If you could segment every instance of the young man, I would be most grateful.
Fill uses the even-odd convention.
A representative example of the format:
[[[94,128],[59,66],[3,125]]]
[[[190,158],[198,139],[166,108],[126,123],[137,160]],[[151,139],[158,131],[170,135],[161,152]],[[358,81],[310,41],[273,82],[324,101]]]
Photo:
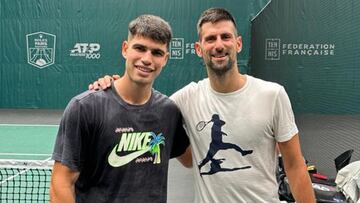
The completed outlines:
[[[168,48],[172,33],[169,24],[159,17],[151,15],[141,15],[129,23],[128,39],[122,43],[122,55],[126,60],[124,76],[113,83],[109,91],[87,91],[73,98],[65,110],[58,133],[53,154],[54,164],[50,190],[51,202],[55,203],[74,202],[107,202],[166,202],[168,162],[170,158],[181,155],[178,159],[187,167],[191,167],[191,159],[188,139],[182,127],[182,116],[176,105],[167,97],[152,89],[153,82],[160,73],[168,58]]]
[[[278,84],[261,80],[248,75],[239,74],[237,63],[237,54],[242,50],[242,40],[238,35],[235,20],[229,12],[220,8],[212,8],[203,12],[199,19],[197,28],[199,40],[195,45],[196,52],[205,62],[208,78],[197,82],[193,82],[178,91],[171,96],[182,112],[192,148],[194,163],[199,167],[194,167],[195,177],[195,203],[219,202],[279,202],[277,181],[275,175],[277,164],[277,156],[276,145],[278,145],[284,161],[286,173],[294,196],[297,203],[308,203],[315,202],[314,193],[301,151],[297,128],[289,99],[283,87]],[[96,88],[99,84],[105,89],[111,78],[107,77],[94,83]]]

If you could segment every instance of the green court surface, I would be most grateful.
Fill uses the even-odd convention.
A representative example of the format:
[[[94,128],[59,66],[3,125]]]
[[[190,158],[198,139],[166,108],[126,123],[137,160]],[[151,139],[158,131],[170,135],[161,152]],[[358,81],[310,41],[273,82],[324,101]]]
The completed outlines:
[[[48,164],[53,149],[54,143],[58,128],[58,125],[32,125],[10,124],[0,124],[0,201],[5,203],[42,202],[46,203],[50,202],[48,190],[51,176],[51,165]],[[28,160],[38,160],[36,161],[26,161]]]
[[[38,160],[42,160],[46,159],[50,157],[53,149],[55,139],[58,129],[58,125],[32,125],[10,124],[0,124],[0,159],[15,159]]]

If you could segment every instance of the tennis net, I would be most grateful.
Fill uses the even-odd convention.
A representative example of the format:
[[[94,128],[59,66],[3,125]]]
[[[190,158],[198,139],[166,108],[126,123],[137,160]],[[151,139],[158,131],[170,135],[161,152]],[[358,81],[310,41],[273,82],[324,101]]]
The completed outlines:
[[[49,194],[49,190],[53,161],[46,160],[42,161],[36,160],[0,160],[0,203],[21,203],[50,202]]]

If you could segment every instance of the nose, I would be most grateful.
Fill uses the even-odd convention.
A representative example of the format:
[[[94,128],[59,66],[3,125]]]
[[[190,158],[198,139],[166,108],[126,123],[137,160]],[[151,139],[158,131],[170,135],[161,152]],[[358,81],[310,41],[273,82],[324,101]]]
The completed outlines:
[[[142,63],[145,65],[151,65],[152,58],[152,54],[151,51],[146,51],[143,55],[141,59]]]
[[[217,52],[222,52],[224,49],[224,45],[222,39],[219,37],[218,37],[215,42],[215,47],[214,47]]]

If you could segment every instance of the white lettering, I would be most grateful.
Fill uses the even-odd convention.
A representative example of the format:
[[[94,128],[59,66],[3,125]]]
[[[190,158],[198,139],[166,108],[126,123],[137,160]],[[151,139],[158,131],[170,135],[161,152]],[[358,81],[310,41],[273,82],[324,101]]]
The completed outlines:
[[[94,52],[96,52],[100,50],[100,45],[96,43],[90,43],[89,46],[89,51],[88,51],[90,54]]]
[[[319,55],[323,56],[334,55],[335,44],[327,44],[329,43],[321,44],[312,44],[298,43],[299,44],[294,43],[284,44],[286,43],[282,44],[282,52],[281,50],[282,55],[291,55],[308,56],[312,56]],[[275,52],[271,54],[271,51],[267,51],[267,56],[275,56]],[[270,46],[270,42],[269,41],[268,46]]]
[[[132,133],[123,133],[121,137],[121,139],[117,150],[118,152],[123,151],[127,151],[128,149],[129,144],[132,136]]]
[[[138,132],[134,132],[136,133],[123,133],[120,140],[117,151],[119,152],[122,151],[132,151],[145,149],[148,145],[151,140],[150,135],[152,135],[148,132],[142,132],[144,133]]]
[[[87,54],[84,56],[88,59],[99,59],[101,55],[99,53],[95,53],[93,54]]]

